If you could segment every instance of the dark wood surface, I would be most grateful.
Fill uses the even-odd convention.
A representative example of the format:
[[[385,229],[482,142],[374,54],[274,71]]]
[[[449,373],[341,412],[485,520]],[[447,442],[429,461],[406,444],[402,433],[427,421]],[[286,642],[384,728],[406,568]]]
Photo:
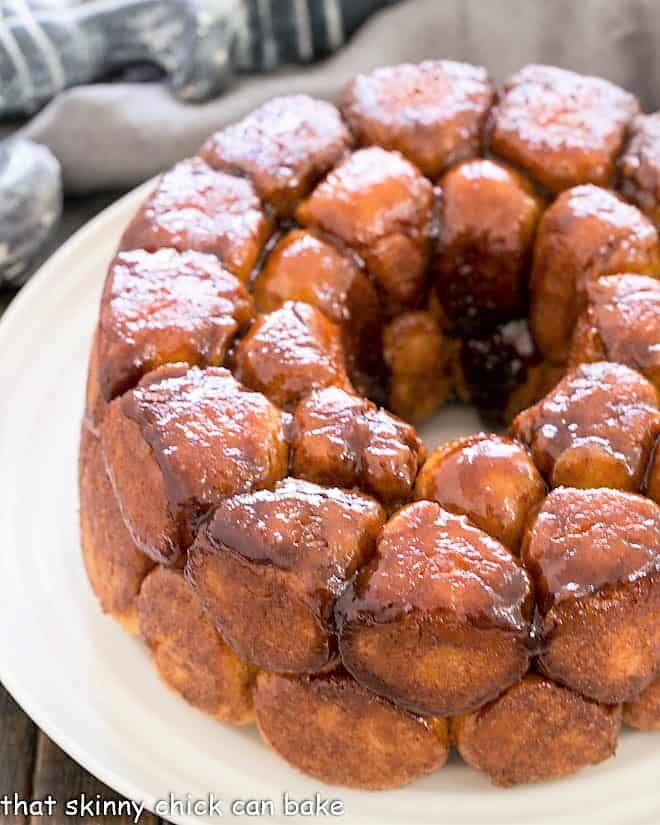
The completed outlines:
[[[68,800],[89,800],[116,801],[122,798],[83,769],[52,742],[20,709],[0,683],[0,825],[66,825],[71,822],[80,825],[125,825],[134,822],[130,815],[107,816],[84,813],[80,816],[66,817],[64,807]],[[82,202],[68,204],[61,226],[50,246],[54,248],[83,223],[117,196],[104,194]],[[16,809],[13,805],[15,794],[21,802],[44,801],[51,795],[57,803],[50,816],[44,806],[41,815],[36,810],[24,812],[22,803]],[[0,316],[15,296],[16,291],[0,290]],[[158,825],[159,819],[145,812],[140,818],[139,825]],[[13,803],[6,813],[2,802],[6,797]]]

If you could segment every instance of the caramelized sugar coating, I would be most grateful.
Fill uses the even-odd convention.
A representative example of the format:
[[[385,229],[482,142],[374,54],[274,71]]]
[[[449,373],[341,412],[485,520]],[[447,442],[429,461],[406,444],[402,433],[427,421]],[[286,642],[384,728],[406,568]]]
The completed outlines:
[[[137,598],[143,579],[155,564],[147,556],[140,552],[127,529],[116,501],[112,487],[107,475],[100,443],[95,434],[83,423],[81,434],[79,462],[80,526],[82,552],[88,579],[104,613],[108,613],[130,632],[137,633]]]
[[[569,775],[587,766],[596,764],[614,755],[621,722],[621,708],[617,705],[603,705],[586,699],[577,693],[534,673],[528,673],[521,681],[511,687],[497,699],[472,713],[452,719],[452,736],[460,754],[470,766],[489,775],[494,784],[508,787],[518,783],[549,780]]]
[[[576,321],[587,304],[587,285],[601,276],[626,272],[653,274],[660,270],[660,252],[657,233],[651,222],[635,207],[624,202],[613,193],[588,184],[564,192],[545,212],[539,224],[530,284],[530,324],[537,345],[546,358],[557,364],[565,363],[569,351],[571,337]]]
[[[607,489],[583,490],[560,488],[548,496],[525,537],[522,554],[524,562],[534,581],[544,643],[540,664],[547,675],[597,701],[615,703],[633,699],[657,677],[660,666],[660,507],[649,499],[629,493]]]
[[[180,364],[160,368],[146,375],[137,387],[112,402],[102,422],[103,448],[106,462],[125,521],[137,545],[157,562],[174,563],[191,542],[197,521],[215,504],[224,497],[271,485],[286,475],[288,460],[283,414],[260,393],[250,392],[222,368],[201,369]]]
[[[631,125],[628,146],[619,161],[620,189],[625,197],[640,208],[657,226],[660,222],[660,111],[650,115],[637,115]]]
[[[265,394],[273,403],[288,409],[315,389],[332,385],[352,390],[346,370],[346,361],[340,329],[312,305],[297,301],[287,301],[278,309],[260,316],[238,346],[235,355],[235,376],[246,385]]]
[[[143,249],[152,252],[164,247],[171,247],[180,251],[195,250],[216,255],[231,272],[246,282],[272,230],[272,223],[265,213],[253,186],[248,180],[211,169],[202,159],[196,157],[181,162],[163,175],[155,190],[135,216],[125,232],[120,245],[121,250]]]
[[[545,398],[516,417],[511,428],[512,435],[529,448],[536,465],[551,486],[590,487],[608,487],[637,491],[641,487],[653,444],[660,427],[657,392],[653,385],[636,372],[620,364],[598,362],[580,366],[566,375]]]
[[[529,183],[519,174],[498,163],[485,159],[469,160],[452,168],[440,180],[440,232],[434,266],[437,294],[452,325],[464,330],[478,331],[498,320],[506,320],[524,314],[528,271],[537,223],[541,213],[541,202]]]
[[[342,328],[344,345],[351,377],[359,385],[367,381],[369,376],[379,372],[379,361],[374,343],[380,338],[382,321],[379,298],[376,288],[351,255],[316,233],[294,228],[287,232],[277,243],[266,259],[263,269],[254,284],[254,299],[258,312],[270,312],[280,308],[286,301],[302,301],[317,307],[332,321]]]
[[[465,517],[450,514],[434,502],[420,501],[400,509],[384,526],[374,558],[360,573],[336,604],[340,652],[344,665],[362,685],[412,711],[437,716],[453,715],[473,710],[496,696],[522,676],[529,663],[528,637],[533,595],[527,575],[502,544],[471,525]]]
[[[660,679],[656,679],[634,700],[623,705],[623,719],[628,726],[642,730],[660,730]]]
[[[304,94],[276,98],[265,103],[237,123],[213,135],[202,148],[200,154],[212,168],[246,175],[251,178],[262,198],[268,202],[282,215],[291,215],[298,200],[307,195],[322,176],[340,160],[350,146],[351,138],[335,107],[324,101],[312,99]]]
[[[320,229],[335,236],[354,249],[394,304],[413,305],[422,300],[426,287],[426,272],[430,251],[430,229],[433,199],[432,186],[413,165],[396,152],[389,152],[379,147],[372,147],[355,152],[338,165],[297,209],[296,218],[303,225]]]
[[[383,334],[383,347],[384,361],[389,369],[388,406],[392,411],[406,420],[417,423],[425,419],[448,398],[452,388],[448,361],[453,350],[444,336],[436,319],[431,312],[419,310],[401,313],[385,327]]]
[[[625,274],[605,277],[589,284],[587,288],[588,305],[577,325],[573,338],[570,359],[573,364],[594,361],[608,360],[628,365],[645,375],[660,392],[660,281],[649,276]]]
[[[252,302],[245,288],[237,278],[222,267],[215,256],[192,251],[182,252],[167,248],[154,253],[138,250],[119,253],[110,268],[101,303],[98,352],[100,388],[106,401],[134,386],[143,374],[165,363],[182,362],[197,366],[221,365],[235,334],[253,317]]]
[[[162,680],[193,706],[221,720],[239,724],[251,722],[254,718],[252,689],[255,673],[253,668],[239,658],[224,642],[203,610],[196,597],[180,571],[158,567],[147,576],[142,586],[138,602],[140,630],[149,647],[155,665]]]
[[[639,105],[634,96],[604,79],[582,75],[568,70],[542,65],[528,65],[506,82],[503,97],[496,110],[492,129],[491,144],[494,153],[526,171],[554,193],[582,183],[607,184],[613,176],[616,160],[623,146],[628,124],[639,111]]]
[[[352,575],[373,553],[377,533],[385,519],[384,511],[376,501],[364,495],[316,485],[289,478],[277,485],[273,491],[260,491],[227,499],[216,510],[213,518],[200,532],[188,555],[187,575],[211,619],[237,653],[260,667],[279,672],[306,673],[322,670],[336,660],[336,643],[333,611],[336,599]]]
[[[436,770],[444,765],[450,749],[446,720],[425,718],[408,713],[362,687],[340,669],[328,675],[295,677],[260,671],[255,690],[255,708],[258,727],[265,742],[291,765],[326,783],[373,790],[395,788]]]
[[[519,549],[527,518],[543,499],[545,494],[545,484],[526,451],[509,439],[483,433],[476,435],[457,439],[439,447],[428,457],[418,476],[415,487],[415,498],[435,501],[448,511],[467,516],[473,524],[499,541],[514,553]]]
[[[291,464],[293,474],[313,482],[348,488],[356,486],[390,506],[410,498],[417,473],[425,457],[425,449],[412,426],[381,409],[367,399],[350,394],[339,388],[331,387],[313,393],[299,404],[294,415]]]
[[[484,67],[450,61],[426,61],[416,65],[410,64],[379,68],[369,74],[356,76],[345,88],[340,97],[340,108],[353,133],[361,145],[377,144],[387,149],[399,151],[428,176],[435,176],[454,163],[479,154],[482,146],[482,133],[488,113],[495,97],[495,88]]]

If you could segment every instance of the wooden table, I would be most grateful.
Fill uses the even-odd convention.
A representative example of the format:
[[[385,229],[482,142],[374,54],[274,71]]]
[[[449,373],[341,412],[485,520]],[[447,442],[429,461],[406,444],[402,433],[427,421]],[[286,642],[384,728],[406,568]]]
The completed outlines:
[[[123,798],[98,781],[63,752],[27,717],[0,684],[0,825],[64,825],[70,823],[78,825],[127,825],[133,821],[130,816],[109,817],[84,815],[75,818],[64,818],[62,807],[68,799],[80,800],[83,793],[87,799],[118,800]],[[77,204],[69,204],[59,230],[50,247],[55,247],[75,229],[117,196],[116,194],[105,194]],[[50,793],[60,804],[51,815],[25,815],[23,811],[4,813],[2,804],[5,794],[12,802],[15,794],[23,801],[44,800]],[[17,293],[11,291],[0,292],[0,316]],[[158,818],[145,812],[140,818],[139,825],[159,825]]]

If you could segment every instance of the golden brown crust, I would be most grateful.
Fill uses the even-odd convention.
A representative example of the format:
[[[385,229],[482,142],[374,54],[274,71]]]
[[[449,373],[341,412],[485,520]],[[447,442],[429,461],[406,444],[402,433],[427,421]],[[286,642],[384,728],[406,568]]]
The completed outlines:
[[[109,614],[119,622],[131,633],[138,633],[136,601],[143,579],[154,566],[153,561],[139,551],[125,525],[106,472],[100,442],[84,422],[81,429],[79,468],[80,524],[82,553],[89,581],[103,611]]]
[[[156,188],[128,226],[120,243],[120,250],[142,249],[153,252],[164,247],[172,247],[180,251],[195,250],[216,255],[230,271],[243,281],[247,281],[260,253],[272,231],[272,222],[266,215],[252,185],[248,180],[211,169],[202,159],[195,157],[179,163],[161,178]]]
[[[102,436],[105,459],[123,515],[138,546],[158,562],[174,563],[191,542],[196,521],[225,496],[269,486],[286,475],[288,460],[283,414],[261,394],[249,391],[235,380],[227,370],[216,368],[201,370],[173,364],[148,373],[136,388],[112,402],[103,421]]]
[[[588,284],[601,276],[625,272],[653,274],[660,270],[660,252],[657,233],[652,223],[636,208],[620,199],[615,193],[590,185],[573,188],[561,194],[546,211],[540,221],[534,251],[534,258],[530,283],[530,325],[537,345],[545,357],[556,364],[564,364],[569,354],[571,336],[576,322],[586,305]]]
[[[534,462],[551,486],[592,487],[609,487],[634,491],[640,491],[653,445],[660,426],[657,392],[653,385],[636,372],[620,364],[598,362],[580,366],[566,375],[544,399],[518,415],[511,426],[511,434],[530,449]]]
[[[340,97],[340,109],[360,145],[376,144],[391,150],[397,150],[418,166],[424,174],[433,177],[458,161],[478,155],[481,151],[483,126],[495,97],[495,89],[484,67],[450,61],[426,61],[415,65],[409,64],[380,68],[366,75],[359,75],[346,86]]]
[[[381,409],[368,400],[335,387],[331,387],[313,393],[299,404],[294,415],[291,448],[291,467],[294,475],[318,483],[348,488],[356,486],[380,499],[390,507],[410,498],[418,470],[425,457],[425,449],[412,426]]]
[[[436,289],[445,311],[453,326],[464,330],[481,331],[485,325],[524,315],[528,272],[536,226],[541,213],[541,202],[529,183],[518,173],[490,160],[479,159],[467,161],[449,170],[440,180],[439,238],[433,266]]]
[[[521,677],[529,665],[528,636],[532,604],[531,586],[526,573],[501,544],[476,528],[463,517],[450,514],[434,503],[423,501],[404,507],[389,520],[382,531],[374,559],[362,570],[337,603],[340,654],[344,665],[361,684],[412,711],[440,717],[469,711],[490,700]]]
[[[98,438],[100,423],[105,412],[106,403],[101,393],[99,377],[100,368],[99,357],[99,333],[97,324],[92,341],[89,357],[85,393],[85,405],[83,422]]]
[[[448,511],[466,516],[479,528],[495,538],[515,554],[519,549],[528,514],[543,500],[546,490],[544,483],[526,451],[509,439],[484,433],[452,441],[438,448],[429,456],[418,475],[415,487],[415,498],[435,501]]]
[[[268,255],[261,271],[254,283],[254,298],[257,310],[266,313],[278,309],[287,301],[303,301],[319,309],[334,323],[341,327],[349,374],[360,391],[371,389],[372,382],[382,373],[381,361],[376,344],[381,335],[382,315],[378,291],[353,256],[317,233],[299,229],[293,229],[284,234]]]
[[[356,151],[334,169],[306,200],[301,203],[296,211],[296,219],[305,226],[320,229],[334,235],[357,252],[393,305],[416,305],[423,298],[426,286],[426,272],[430,251],[430,235],[433,197],[431,185],[416,168],[397,152],[388,152],[378,146]]]
[[[627,726],[647,731],[660,729],[660,679],[656,679],[634,700],[623,705],[623,720]]]
[[[624,364],[640,372],[653,383],[660,393],[660,280],[643,275],[623,274],[601,278],[587,285],[588,304],[576,327],[573,338],[570,356],[570,364],[607,360]]]
[[[285,409],[292,409],[303,398],[315,390],[329,386],[336,386],[352,392],[352,387],[346,371],[347,366],[340,328],[312,305],[299,301],[287,301],[280,308],[259,316],[247,334],[238,345],[234,358],[235,372],[237,379],[252,389],[262,392],[275,404]]]
[[[239,122],[213,135],[202,148],[200,154],[212,168],[249,176],[262,197],[282,215],[290,215],[300,199],[308,194],[324,173],[338,162],[350,146],[351,138],[336,109],[329,103],[311,98],[305,95],[294,95],[272,99],[259,107]]]
[[[157,567],[147,577],[142,585],[138,601],[140,632],[149,646],[154,663],[163,681],[193,706],[221,720],[239,724],[251,723],[253,716],[252,686],[255,674],[254,668],[237,657],[223,641],[202,609],[196,597],[180,571]]]
[[[452,388],[451,374],[449,364],[452,351],[451,345],[445,338],[435,317],[431,312],[419,310],[401,313],[387,325],[383,332],[383,348],[384,360],[389,370],[388,397],[388,407],[405,420],[417,424],[432,414],[450,395]]]
[[[101,303],[98,338],[99,380],[104,399],[108,401],[134,386],[145,373],[166,363],[180,362],[200,366],[221,366],[236,333],[249,322],[253,314],[251,297],[238,279],[222,267],[215,256],[189,251],[180,253],[168,248],[153,253],[137,250],[119,253],[110,267]]]
[[[537,674],[529,673],[497,699],[472,713],[452,720],[451,730],[453,739],[463,759],[472,767],[487,773],[495,784],[505,786],[526,782],[542,781],[567,776],[589,765],[596,764],[614,755],[621,722],[621,706],[598,704]]]
[[[660,221],[660,112],[647,115],[639,115],[632,121],[628,146],[619,161],[619,186],[624,196],[651,218],[657,226]]]
[[[426,719],[408,713],[364,689],[342,671],[315,677],[292,677],[263,671],[258,675],[255,693],[255,707],[258,727],[263,738],[270,747],[295,767],[326,783],[373,790],[399,787],[444,766],[449,749],[446,721]]]
[[[644,497],[610,489],[582,490],[559,488],[547,497],[530,527],[523,545],[522,558],[534,581],[537,603],[542,620],[540,628],[544,643],[539,662],[549,676],[598,701],[614,703],[633,699],[655,678],[660,666],[660,507]]]
[[[218,507],[213,518],[200,532],[189,552],[186,570],[189,579],[209,614],[224,637],[238,653],[261,667],[278,672],[313,672],[325,669],[336,657],[334,603],[353,574],[373,553],[376,536],[386,516],[378,503],[366,496],[333,488],[324,488],[296,479],[287,479],[270,490],[230,498]]]
[[[623,145],[628,124],[639,111],[639,105],[634,96],[604,79],[587,76],[553,66],[527,65],[505,83],[504,94],[495,112],[490,145],[494,153],[525,170],[554,193],[585,182],[606,186],[614,174],[616,159]]]

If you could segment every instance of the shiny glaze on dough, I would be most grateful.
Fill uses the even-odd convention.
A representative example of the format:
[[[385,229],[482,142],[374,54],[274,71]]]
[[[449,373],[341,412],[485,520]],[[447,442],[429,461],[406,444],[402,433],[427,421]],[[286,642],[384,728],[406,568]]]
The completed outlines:
[[[142,249],[153,251],[165,247],[172,247],[180,251],[191,250],[215,254],[232,273],[246,283],[273,228],[251,183],[245,179],[213,170],[201,159],[196,157],[181,162],[164,174],[142,208],[135,216],[124,234],[120,246],[121,250]]]
[[[246,385],[265,394],[277,405],[289,409],[315,389],[331,385],[352,389],[346,371],[346,360],[339,328],[312,305],[302,302],[287,301],[278,309],[260,316],[238,346],[235,355],[236,377]]]
[[[415,487],[415,498],[433,500],[450,512],[465,515],[478,527],[501,542],[514,553],[519,548],[528,515],[543,499],[546,490],[544,482],[527,453],[521,446],[506,438],[484,433],[454,440],[436,449],[427,459],[418,476]]]
[[[100,387],[106,401],[135,385],[143,374],[165,363],[182,362],[197,366],[221,365],[235,335],[253,316],[252,299],[238,279],[222,267],[215,256],[191,251],[181,252],[168,248],[151,253],[140,250],[120,252],[111,265],[105,287],[100,311],[98,350]]]
[[[495,97],[495,89],[484,67],[450,61],[425,61],[419,64],[405,64],[377,69],[369,74],[359,75],[346,86],[340,97],[340,108],[360,145],[377,144],[387,149],[397,150],[418,166],[425,175],[434,176],[456,162],[480,153],[482,141],[482,132],[487,115]]]
[[[551,486],[597,487],[604,486],[639,491],[660,422],[658,394],[653,385],[636,372],[620,364],[599,362],[583,365],[569,373],[544,399],[522,413],[514,420],[511,430],[513,436],[529,447],[535,463]]]
[[[534,579],[539,607],[545,614],[553,606],[564,601],[583,598],[611,584],[631,582],[660,570],[660,507],[645,497],[616,490],[604,489],[583,490],[560,488],[546,498],[526,536],[522,553],[524,563]]]
[[[587,285],[588,306],[576,328],[571,350],[571,362],[575,364],[585,361],[606,360],[622,363],[642,373],[660,390],[660,281],[648,276],[626,274],[604,277]]]
[[[587,285],[601,276],[626,272],[652,274],[660,272],[660,249],[657,232],[651,222],[635,207],[626,203],[614,193],[587,184],[564,192],[545,212],[539,224],[530,284],[530,324],[537,346],[552,363],[560,364],[566,361],[575,324],[587,301]]]
[[[390,299],[401,304],[414,304],[422,298],[426,284],[426,269],[429,257],[433,197],[431,185],[416,168],[397,152],[388,152],[378,146],[356,151],[334,169],[307,199],[301,203],[296,212],[296,219],[306,226],[319,228],[337,237],[355,250]]]
[[[525,170],[554,193],[575,185],[589,182],[605,186],[613,175],[616,159],[625,139],[626,127],[639,110],[639,104],[634,96],[604,79],[582,75],[552,66],[528,65],[507,81],[494,120],[491,145],[494,153]]]
[[[261,196],[283,215],[288,215],[293,211],[298,200],[308,194],[325,172],[339,161],[351,144],[350,135],[333,104],[303,95],[291,95],[272,99],[256,109],[242,120],[213,135],[201,149],[201,156],[214,168],[246,175],[251,178]]]

